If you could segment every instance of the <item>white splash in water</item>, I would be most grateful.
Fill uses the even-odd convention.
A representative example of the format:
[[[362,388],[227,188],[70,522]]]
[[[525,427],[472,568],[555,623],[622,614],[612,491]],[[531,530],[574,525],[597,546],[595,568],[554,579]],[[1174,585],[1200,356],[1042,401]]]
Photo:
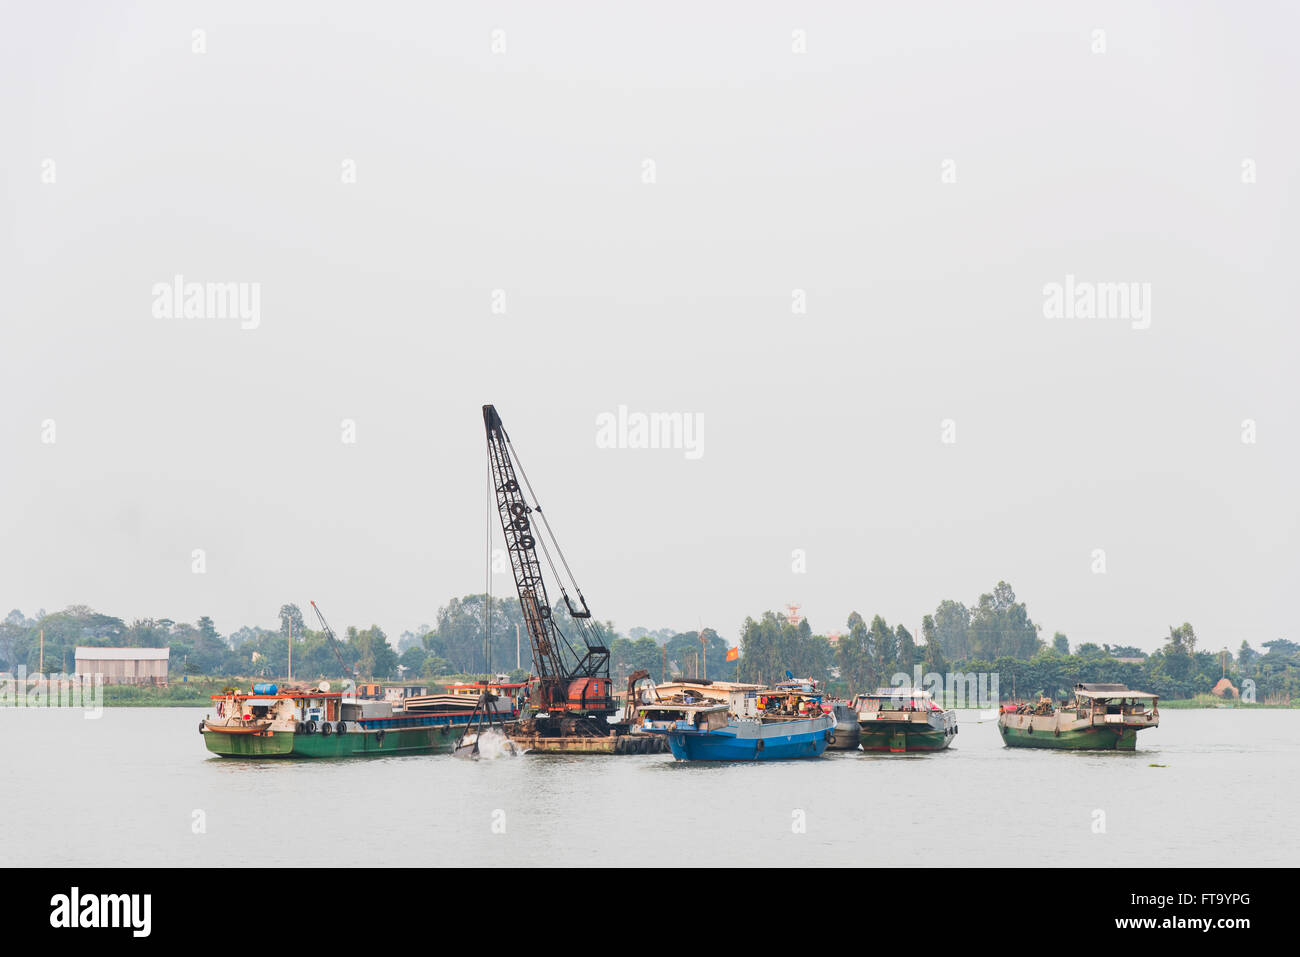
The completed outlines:
[[[508,736],[498,729],[489,728],[478,734],[478,750],[474,757],[481,759],[494,760],[498,758],[518,755],[522,752]],[[473,747],[474,741],[474,733],[467,734],[462,749],[466,751]]]

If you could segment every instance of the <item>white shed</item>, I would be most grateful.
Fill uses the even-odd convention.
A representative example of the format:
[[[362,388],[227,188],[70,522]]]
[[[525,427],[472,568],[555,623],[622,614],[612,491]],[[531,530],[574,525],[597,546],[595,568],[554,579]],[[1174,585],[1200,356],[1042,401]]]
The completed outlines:
[[[76,673],[79,677],[98,674],[106,684],[144,684],[167,685],[170,648],[127,648],[78,646],[75,651]]]

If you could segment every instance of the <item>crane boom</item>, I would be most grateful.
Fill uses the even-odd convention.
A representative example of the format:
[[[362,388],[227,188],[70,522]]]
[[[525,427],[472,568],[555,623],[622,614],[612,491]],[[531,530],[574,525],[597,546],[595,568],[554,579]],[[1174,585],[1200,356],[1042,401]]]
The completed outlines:
[[[350,668],[344,660],[340,648],[340,643],[332,629],[328,624],[319,608],[313,600],[310,603],[328,638],[331,648],[339,662],[346,677],[351,677],[355,680],[358,676],[355,666]]]
[[[532,489],[521,467],[516,470],[517,456],[495,408],[485,404],[483,414],[496,504],[538,678],[533,707],[554,716],[557,712],[591,717],[614,713],[609,684],[609,653],[575,580],[574,587],[582,609],[576,608],[561,580],[559,584],[564,602],[582,637],[583,647],[577,650],[556,624],[538,556],[538,544],[550,564],[550,554],[540,537],[544,530],[534,527],[533,516],[541,517],[545,532],[554,543],[554,536],[534,495],[530,506],[524,486],[531,495]],[[566,572],[573,576],[556,543],[555,549]]]

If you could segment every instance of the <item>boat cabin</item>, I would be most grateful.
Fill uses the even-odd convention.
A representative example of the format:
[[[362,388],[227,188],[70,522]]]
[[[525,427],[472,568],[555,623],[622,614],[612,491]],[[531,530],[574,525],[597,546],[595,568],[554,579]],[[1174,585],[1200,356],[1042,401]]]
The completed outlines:
[[[252,726],[279,728],[292,728],[299,724],[314,722],[314,726],[337,722],[345,717],[344,693],[302,689],[280,689],[273,685],[263,690],[246,693],[235,692],[211,697],[220,725],[229,727]]]
[[[715,701],[727,701],[733,692],[756,691],[763,689],[766,685],[758,684],[709,680],[707,679],[681,679],[664,682],[641,690],[641,694],[647,701],[651,698],[673,698],[679,695],[689,695],[699,699],[707,699]]]
[[[1075,685],[1073,707],[1079,717],[1104,716],[1108,723],[1123,724],[1125,716],[1145,716],[1158,717],[1158,695],[1132,690],[1121,684],[1107,683],[1080,683]]]
[[[737,702],[740,706],[735,713],[745,716],[758,717],[765,720],[784,720],[805,719],[822,715],[825,711],[821,693],[815,690],[815,684],[784,682],[791,687],[778,687],[755,692],[745,692],[742,700]]]
[[[384,688],[384,700],[390,702],[396,707],[400,707],[402,702],[407,698],[421,696],[427,694],[429,690],[426,685],[403,685],[401,686],[392,686]]]
[[[640,726],[646,730],[678,730],[705,731],[726,727],[730,721],[729,707],[725,704],[707,700],[697,700],[691,703],[666,701],[638,706],[637,711]]]
[[[878,712],[905,712],[942,710],[934,701],[930,692],[922,689],[903,687],[881,688],[875,693],[863,693],[856,696],[852,706],[859,714]]]
[[[816,680],[811,678],[796,678],[792,677],[784,681],[778,682],[773,687],[779,691],[794,691],[812,694],[818,694]]]

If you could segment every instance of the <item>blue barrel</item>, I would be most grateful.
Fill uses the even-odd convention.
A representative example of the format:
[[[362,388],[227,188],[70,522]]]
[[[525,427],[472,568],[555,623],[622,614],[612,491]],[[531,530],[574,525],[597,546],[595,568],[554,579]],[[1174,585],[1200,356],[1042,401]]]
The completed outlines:
[[[277,684],[271,683],[261,683],[253,685],[253,693],[257,695],[276,695],[278,690]]]

